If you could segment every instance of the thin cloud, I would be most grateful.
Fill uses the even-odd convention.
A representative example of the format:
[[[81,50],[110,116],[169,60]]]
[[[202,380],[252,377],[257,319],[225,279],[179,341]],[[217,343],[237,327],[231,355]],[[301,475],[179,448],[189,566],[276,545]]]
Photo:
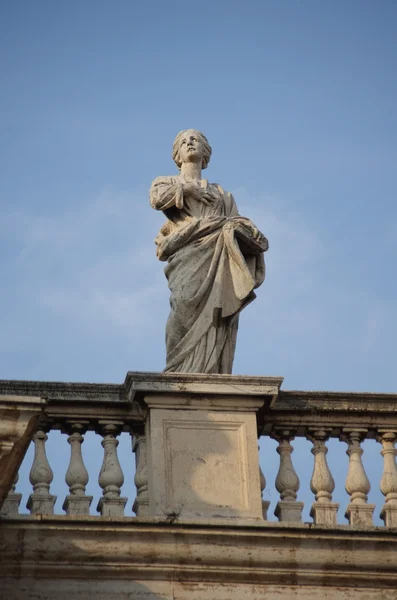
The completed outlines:
[[[163,362],[165,325],[169,309],[169,292],[162,265],[156,258],[153,240],[164,217],[150,208],[146,195],[140,192],[120,191],[108,188],[92,200],[60,214],[45,217],[23,213],[5,215],[3,227],[12,243],[13,256],[8,269],[8,288],[15,293],[1,298],[1,329],[6,333],[0,346],[0,351],[31,352],[38,364],[42,364],[44,355],[57,339],[72,346],[71,331],[83,354],[91,351],[93,344],[100,344],[111,362],[115,346],[120,354],[128,352],[129,365],[137,364],[148,370],[158,368],[158,362],[152,364],[150,356],[155,354]],[[338,373],[338,388],[361,389],[363,365],[367,365],[380,347],[387,353],[383,370],[391,359],[392,338],[395,334],[396,308],[385,303],[365,282],[350,282],[341,263],[335,276],[335,257],[320,237],[298,214],[281,209],[277,200],[263,194],[255,195],[241,189],[236,192],[240,213],[251,218],[270,240],[270,249],[266,256],[267,278],[258,292],[257,300],[242,313],[234,372],[280,374],[286,375],[286,387],[295,387],[306,380],[308,370],[313,381],[330,379],[329,388],[335,388],[335,376],[328,373],[330,362]],[[68,358],[71,372],[78,355]]]

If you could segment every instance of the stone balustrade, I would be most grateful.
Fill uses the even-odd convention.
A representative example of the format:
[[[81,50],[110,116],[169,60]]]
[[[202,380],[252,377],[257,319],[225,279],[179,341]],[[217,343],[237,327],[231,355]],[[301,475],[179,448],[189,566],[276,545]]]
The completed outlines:
[[[397,470],[396,461],[397,451],[395,447],[397,440],[397,395],[388,394],[308,392],[284,392],[280,393],[267,415],[263,415],[261,434],[272,436],[279,440],[280,468],[276,481],[276,487],[280,494],[280,500],[275,511],[280,521],[301,521],[301,505],[295,497],[299,487],[299,479],[291,461],[292,446],[290,442],[295,438],[305,438],[312,443],[311,451],[314,457],[310,488],[315,497],[310,512],[314,524],[332,527],[338,524],[337,516],[339,504],[332,501],[335,485],[334,477],[344,470],[343,464],[337,473],[332,473],[327,460],[329,440],[335,439],[345,443],[348,464],[344,488],[351,500],[345,508],[344,516],[352,527],[371,527],[374,523],[375,505],[368,502],[371,485],[379,487],[384,497],[384,504],[378,512],[386,527],[397,528]],[[377,480],[370,482],[365,469],[363,454],[366,440],[377,440],[379,451],[383,458],[383,470],[378,473]],[[284,508],[285,497],[288,497],[288,508]]]
[[[130,373],[123,385],[63,384],[32,382],[0,382],[0,393],[5,397],[40,397],[45,403],[32,440],[34,455],[29,478],[33,489],[26,504],[31,515],[53,515],[56,498],[51,492],[54,467],[46,454],[46,443],[51,431],[56,430],[63,432],[70,454],[69,464],[64,477],[69,490],[61,506],[66,516],[90,517],[94,511],[93,497],[86,492],[89,478],[97,477],[102,493],[96,508],[101,517],[124,517],[127,500],[121,490],[125,477],[136,484],[136,495],[129,503],[138,517],[156,516],[150,509],[154,485],[150,483],[154,466],[161,457],[152,456],[157,450],[150,437],[158,434],[148,424],[150,411],[163,410],[166,397],[172,400],[172,410],[193,422],[189,411],[195,410],[196,427],[202,427],[201,406],[210,406],[219,421],[225,411],[241,420],[241,404],[256,415],[257,435],[277,442],[276,452],[263,456],[261,467],[257,464],[257,488],[250,487],[252,493],[264,493],[268,487],[276,489],[280,497],[273,512],[280,522],[293,524],[302,522],[303,498],[307,501],[309,490],[300,490],[299,474],[303,468],[311,470],[310,490],[314,497],[309,514],[314,524],[332,528],[338,525],[339,503],[334,501],[335,481],[341,474],[332,472],[327,457],[330,440],[337,440],[346,447],[346,472],[345,487],[349,500],[344,508],[349,526],[356,528],[373,527],[376,509],[387,528],[397,528],[397,395],[280,391],[281,379],[224,376],[174,375]],[[87,431],[100,435],[103,452],[100,473],[89,473],[84,462],[82,448]],[[371,483],[366,473],[363,457],[367,440],[376,440],[383,462],[383,471]],[[14,478],[1,512],[2,518],[16,518],[21,500]],[[118,456],[119,435],[124,432],[131,436],[136,465],[134,470],[132,453],[124,462],[131,468],[123,473]],[[312,446],[305,459],[294,466],[293,447],[297,439],[304,439]],[[379,486],[384,498],[383,507],[367,502],[371,486]],[[269,500],[262,498],[263,519],[268,520]],[[268,479],[269,464],[277,465],[274,483]],[[164,514],[164,519],[178,518],[178,512]],[[245,517],[236,510],[233,517]],[[222,432],[229,431],[223,423]]]

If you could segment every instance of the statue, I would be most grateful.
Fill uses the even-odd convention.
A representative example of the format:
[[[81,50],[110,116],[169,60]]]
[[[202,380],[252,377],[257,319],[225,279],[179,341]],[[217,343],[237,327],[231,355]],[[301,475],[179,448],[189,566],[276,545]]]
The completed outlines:
[[[173,158],[180,171],[179,175],[158,177],[153,181],[150,191],[150,203],[154,209],[163,211],[167,219],[155,240],[158,258],[162,261],[167,261],[165,272],[171,293],[170,301],[171,309],[166,328],[166,344],[167,358],[165,372],[204,373],[231,373],[235,350],[239,313],[256,297],[254,290],[264,282],[265,268],[263,253],[268,247],[267,240],[249,219],[240,216],[232,194],[224,191],[218,184],[211,184],[202,178],[201,171],[207,167],[212,151],[207,139],[201,132],[191,129],[178,133],[173,144]]]

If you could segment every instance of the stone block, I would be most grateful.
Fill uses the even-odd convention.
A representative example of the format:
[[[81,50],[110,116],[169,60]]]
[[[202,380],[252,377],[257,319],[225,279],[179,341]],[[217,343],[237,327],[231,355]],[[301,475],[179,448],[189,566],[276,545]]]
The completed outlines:
[[[350,503],[347,508],[345,516],[348,520],[350,525],[356,527],[373,527],[373,513],[375,508],[375,504],[358,504]]]
[[[100,513],[102,517],[124,517],[124,509],[127,501],[127,497],[110,498],[106,498],[102,497],[99,501],[97,507],[97,511]]]
[[[19,512],[19,506],[22,498],[22,494],[18,493],[9,493],[4,502],[2,507],[0,511],[0,517],[8,517],[10,518],[18,516]]]
[[[325,525],[329,527],[335,527],[337,524],[337,512],[340,506],[338,503],[328,502],[317,502],[312,505],[310,515],[316,525]]]
[[[40,514],[45,515],[54,515],[54,508],[57,497],[53,495],[49,494],[34,494],[34,493],[30,495],[26,506],[32,515]]]
[[[397,505],[392,506],[387,504],[383,505],[380,515],[380,517],[384,522],[385,526],[389,528],[397,528]]]
[[[286,522],[302,522],[302,514],[304,503],[295,501],[279,501],[275,509],[274,513],[277,518],[281,521]]]
[[[149,511],[149,499],[148,497],[144,498],[141,498],[137,497],[134,502],[133,505],[132,509],[134,513],[135,513],[137,517],[145,517],[149,516],[150,512]]]
[[[229,399],[229,408],[223,398],[219,405],[214,397],[209,401],[205,398],[189,406],[177,406],[174,398],[168,397],[162,395],[160,399],[152,398],[146,399],[150,409],[146,435],[148,447],[149,515],[176,518],[218,517],[262,519],[262,505],[259,476],[256,417],[255,412],[260,404],[257,399]]]
[[[65,499],[62,507],[68,516],[88,516],[90,513],[90,507],[93,497],[91,496],[86,496],[68,495]]]

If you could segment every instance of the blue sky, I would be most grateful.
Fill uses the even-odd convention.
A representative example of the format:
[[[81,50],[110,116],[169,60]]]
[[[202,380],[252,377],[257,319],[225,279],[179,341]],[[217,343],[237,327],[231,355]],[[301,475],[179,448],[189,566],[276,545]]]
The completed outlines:
[[[2,2],[0,10],[0,156],[2,167],[0,182],[0,264],[3,285],[0,300],[0,378],[121,383],[128,370],[162,371],[165,362],[164,329],[168,311],[168,288],[152,242],[164,219],[148,205],[148,187],[155,176],[175,173],[171,152],[173,138],[180,129],[195,127],[205,132],[214,150],[206,176],[234,193],[241,213],[252,218],[270,240],[266,279],[255,302],[242,314],[234,373],[285,376],[283,388],[391,392],[397,389],[395,342],[397,335],[396,281],[397,241],[397,109],[397,3],[393,0],[332,0],[203,1],[199,3],[111,1],[28,2]]]

